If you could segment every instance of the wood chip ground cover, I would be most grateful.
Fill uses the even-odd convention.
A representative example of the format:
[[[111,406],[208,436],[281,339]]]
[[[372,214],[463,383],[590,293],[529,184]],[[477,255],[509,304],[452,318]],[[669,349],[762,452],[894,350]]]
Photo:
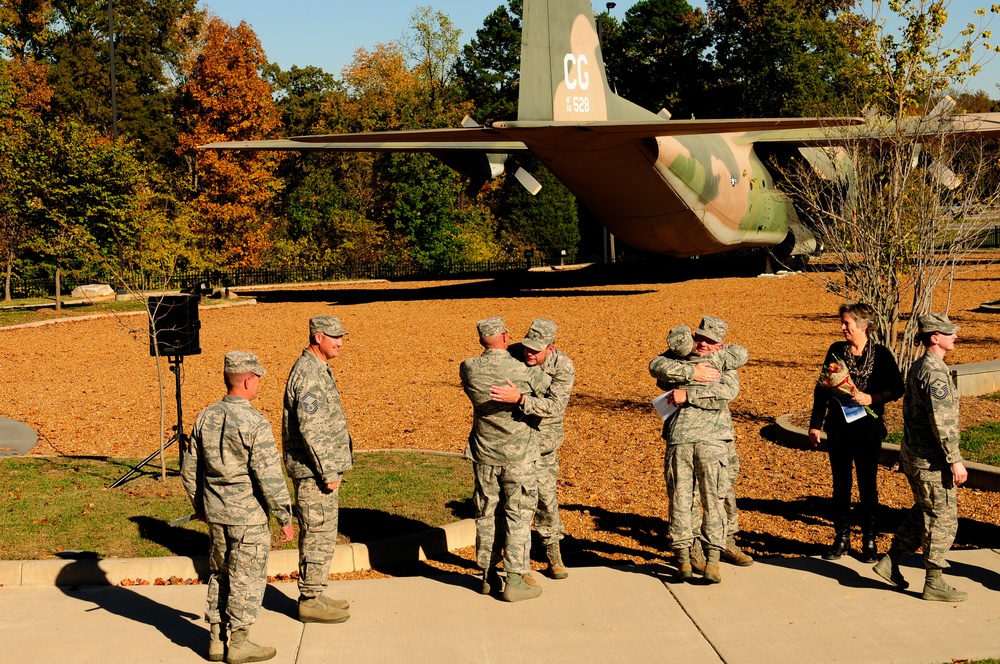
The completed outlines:
[[[514,280],[349,284],[320,289],[291,289],[256,293],[260,305],[202,311],[201,354],[184,360],[182,394],[187,428],[198,410],[222,396],[221,359],[229,349],[257,352],[268,371],[255,404],[279,430],[284,380],[306,342],[309,316],[337,314],[350,332],[342,357],[333,362],[356,447],[463,451],[472,413],[457,376],[461,360],[479,354],[474,322],[502,314],[516,339],[537,315],[560,323],[557,345],[576,362],[577,380],[566,418],[566,443],[561,452],[560,503],[568,537],[563,548],[570,564],[598,564],[610,561],[657,562],[665,557],[667,508],[662,469],[663,448],[659,421],[649,402],[658,392],[646,369],[649,360],[664,349],[667,329],[682,322],[694,327],[704,312],[730,322],[728,341],[748,347],[752,360],[741,372],[741,394],[732,404],[742,468],[737,490],[741,512],[740,544],[756,555],[819,554],[830,539],[828,462],[825,453],[790,448],[768,441],[760,432],[779,415],[810,408],[812,386],[826,347],[841,337],[835,313],[841,299],[825,291],[817,274],[772,278],[720,278],[668,283],[594,283],[588,276],[534,274]],[[41,440],[33,453],[90,456],[143,456],[156,448],[160,417],[156,366],[148,354],[148,341],[135,320],[111,318],[0,332],[0,414],[34,426]],[[959,273],[949,311],[962,330],[951,364],[1000,358],[1000,318],[974,309],[1000,295],[997,265],[975,265]],[[959,545],[994,546],[1000,539],[1000,509],[993,493],[959,489]],[[879,470],[881,551],[912,499],[904,476],[884,468]],[[962,426],[1000,419],[1000,402],[986,399],[964,399]],[[163,365],[167,427],[174,421],[173,377]],[[897,405],[886,418],[899,421]],[[935,308],[945,308],[944,289]]]

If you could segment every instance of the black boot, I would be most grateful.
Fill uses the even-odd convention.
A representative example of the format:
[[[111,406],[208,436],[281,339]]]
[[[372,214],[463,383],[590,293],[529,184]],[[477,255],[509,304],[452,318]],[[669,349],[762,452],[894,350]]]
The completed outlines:
[[[843,526],[836,529],[834,541],[831,547],[822,557],[825,560],[835,560],[839,559],[846,553],[850,551],[850,535],[849,526]]]
[[[870,563],[878,561],[879,558],[876,543],[876,532],[874,518],[869,518],[865,520],[863,531],[863,540],[860,558],[863,562]]]

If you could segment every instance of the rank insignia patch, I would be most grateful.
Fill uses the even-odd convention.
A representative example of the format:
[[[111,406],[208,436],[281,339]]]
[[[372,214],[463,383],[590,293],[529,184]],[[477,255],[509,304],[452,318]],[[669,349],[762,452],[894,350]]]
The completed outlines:
[[[931,383],[930,388],[931,396],[935,399],[939,400],[947,398],[950,394],[948,383],[944,380],[940,378]]]
[[[309,392],[302,398],[302,406],[304,411],[309,414],[314,414],[318,409],[319,402],[317,397],[313,392]]]

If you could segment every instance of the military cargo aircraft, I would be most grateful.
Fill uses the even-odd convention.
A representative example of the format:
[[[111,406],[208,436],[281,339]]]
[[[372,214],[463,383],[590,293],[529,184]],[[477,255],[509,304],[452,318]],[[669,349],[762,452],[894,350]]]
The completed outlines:
[[[305,136],[280,140],[212,143],[202,148],[250,150],[427,152],[471,179],[473,191],[502,174],[507,154],[522,152],[534,153],[610,232],[635,249],[680,257],[718,253],[745,247],[763,247],[785,263],[800,264],[817,249],[817,239],[800,218],[791,198],[775,189],[775,176],[767,166],[774,159],[805,158],[818,170],[837,180],[837,158],[830,148],[838,139],[864,136],[865,118],[817,118],[672,120],[666,111],[656,114],[615,95],[609,86],[590,0],[524,0],[518,119],[481,127],[467,118],[463,128]],[[962,131],[986,134],[1000,133],[1000,114],[962,115]],[[514,175],[534,194],[539,187],[532,177],[520,170]]]

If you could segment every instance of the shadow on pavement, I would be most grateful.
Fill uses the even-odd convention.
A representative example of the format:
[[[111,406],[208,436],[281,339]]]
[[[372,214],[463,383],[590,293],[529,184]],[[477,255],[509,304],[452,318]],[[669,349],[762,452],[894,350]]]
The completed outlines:
[[[109,585],[80,588],[72,584],[80,577],[76,565],[87,565],[86,574],[92,574],[92,561],[80,561],[68,565],[62,569],[55,583],[67,596],[97,605],[94,610],[101,610],[154,627],[165,637],[176,645],[202,654],[208,643],[208,629],[197,623],[203,616],[177,610],[159,603],[126,587]]]

